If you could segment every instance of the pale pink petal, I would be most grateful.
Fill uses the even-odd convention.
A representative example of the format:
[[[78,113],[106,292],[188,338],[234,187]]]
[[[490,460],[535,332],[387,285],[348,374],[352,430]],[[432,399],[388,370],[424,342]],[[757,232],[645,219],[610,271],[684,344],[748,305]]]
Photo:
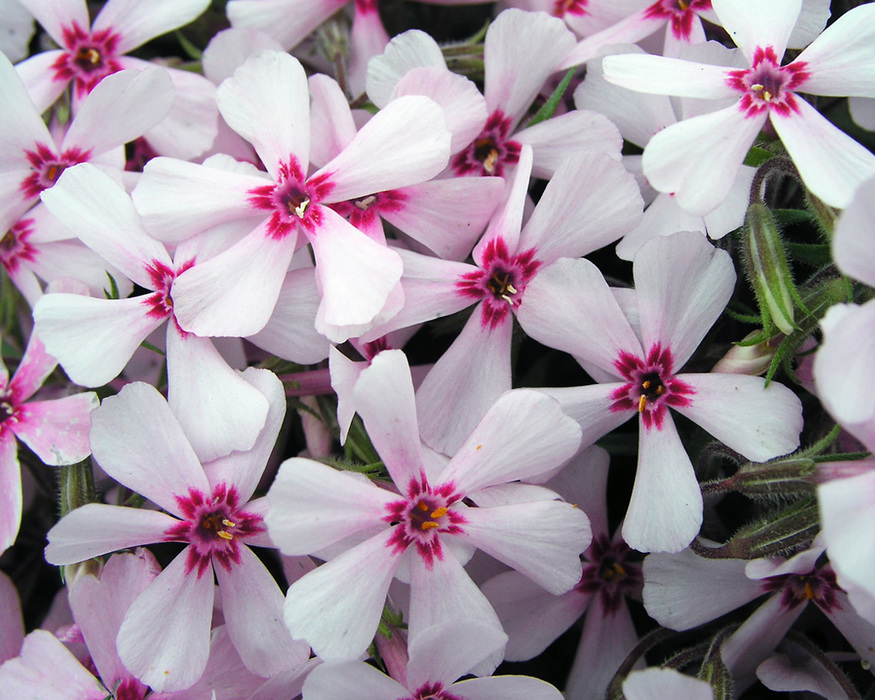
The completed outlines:
[[[168,324],[167,349],[168,402],[193,449],[202,463],[229,454],[232,450],[250,450],[263,426],[268,412],[268,402],[259,390],[244,380],[240,373],[230,367],[220,355],[209,339],[181,333],[174,324]]]
[[[726,252],[716,248],[697,232],[682,232],[671,236],[654,238],[643,246],[636,256],[633,269],[640,313],[642,345],[648,350],[657,343],[670,347],[675,371],[679,370],[692,354],[725,307],[733,292],[736,277],[732,260]]]
[[[398,499],[397,494],[378,488],[360,475],[349,472],[342,472],[314,461],[293,457],[282,464],[268,495],[270,509],[265,519],[271,538],[285,555],[302,555],[317,551],[356,532],[377,526],[383,526],[387,505]]]
[[[635,91],[647,93],[704,99],[716,99],[737,97],[737,91],[726,83],[729,70],[725,67],[660,56],[634,53],[605,56],[602,61],[604,79],[612,84]]]
[[[38,111],[46,109],[56,102],[66,89],[69,81],[56,79],[52,66],[66,54],[64,50],[49,50],[37,54],[17,64],[15,69],[21,81],[26,87],[27,93]]]
[[[3,131],[0,135],[0,160],[3,171],[16,170],[29,167],[23,149],[33,149],[36,143],[42,143],[46,146],[53,147],[54,143],[48,131],[16,71],[5,57],[0,53],[0,99],[4,105]]]
[[[329,354],[329,364],[331,385],[337,395],[337,418],[341,444],[345,444],[348,432],[356,411],[355,405],[352,396],[353,389],[362,370],[366,367],[367,363],[350,360],[332,345]]]
[[[578,422],[582,430],[581,448],[591,445],[597,440],[629,420],[631,414],[621,411],[611,411],[610,406],[613,402],[612,396],[622,384],[606,383],[578,387],[558,388],[542,388],[538,390],[558,400],[564,413]]]
[[[11,579],[4,573],[0,572],[0,631],[0,665],[8,659],[15,657],[19,655],[24,637],[24,626],[20,601],[17,590]]]
[[[264,50],[271,50],[282,51],[284,47],[267,33],[254,29],[232,29],[221,30],[213,36],[203,52],[202,63],[204,75],[216,85],[233,76],[235,70],[239,67],[250,57]]]
[[[322,301],[317,312],[316,328],[334,342],[342,342],[349,338],[360,335],[370,328],[390,300],[390,295],[400,279],[403,269],[401,259],[395,251],[368,238],[335,212],[325,207],[320,207],[321,226],[309,237],[314,251],[317,275],[322,291]]]
[[[752,63],[755,51],[759,47],[772,47],[779,58],[783,56],[791,34],[798,18],[803,4],[802,0],[774,0],[758,8],[755,15],[749,12],[747,7],[731,0],[712,0],[712,6],[724,28],[739,48]]]
[[[498,109],[510,117],[514,126],[537,95],[547,78],[558,69],[562,61],[574,45],[574,36],[560,19],[543,14],[531,14],[513,8],[501,13],[490,26],[484,43],[485,87],[485,97],[490,113]]]
[[[832,250],[835,263],[843,273],[865,283],[870,286],[875,286],[875,238],[870,224],[875,218],[875,177],[860,186],[837,222],[833,233]]]
[[[327,180],[331,187],[324,201],[335,202],[359,198],[365,195],[411,185],[434,177],[448,164],[451,135],[446,129],[443,110],[429,98],[415,95],[394,99],[365,124],[343,151],[309,180]]]
[[[364,652],[373,638],[384,606],[388,589],[398,563],[398,556],[387,541],[392,534],[391,528],[374,536],[311,572],[292,584],[287,595],[284,611],[284,618],[293,638],[306,640],[318,656],[327,660],[354,659]]]
[[[481,132],[487,120],[488,116],[485,99],[472,81],[464,76],[449,71],[443,66],[425,66],[412,68],[398,81],[392,96],[397,97],[408,95],[423,95],[431,98],[443,108],[447,128],[452,135],[450,151],[456,153],[472,142]]]
[[[662,625],[674,630],[687,630],[713,620],[755,599],[763,594],[762,583],[758,580],[752,580],[745,573],[746,560],[733,559],[704,558],[696,555],[690,548],[676,554],[652,554],[645,558],[643,567],[644,581],[643,601],[648,614]]]
[[[240,562],[227,570],[220,565],[214,567],[222,595],[222,610],[229,635],[246,666],[252,672],[264,677],[272,676],[286,668],[298,666],[309,658],[309,647],[305,644],[293,642],[289,632],[282,620],[283,595],[274,579],[262,563],[247,546],[239,547]]]
[[[174,314],[181,328],[201,336],[233,336],[242,337],[254,334],[263,329],[272,314],[293,255],[296,235],[278,239],[268,234],[269,222],[266,221],[242,240],[218,255],[190,268],[177,277],[173,283]]]
[[[69,603],[75,620],[81,630],[91,657],[101,678],[108,687],[116,687],[120,682],[130,678],[130,674],[118,658],[116,638],[125,614],[135,599],[161,571],[160,565],[147,549],[138,549],[134,554],[123,553],[112,556],[104,567],[99,580],[93,575],[84,575],[74,580],[69,589]]]
[[[823,32],[831,15],[830,8],[831,0],[803,0],[801,10],[788,42],[788,48],[799,49],[806,47]],[[714,21],[706,15],[704,17],[710,21]]]
[[[851,202],[854,191],[866,180],[875,176],[875,156],[866,148],[836,127],[805,100],[795,100],[799,111],[783,116],[773,111],[771,121],[809,190],[829,205],[841,208],[845,207]]]
[[[837,592],[837,600],[834,606],[821,608],[830,620],[861,657],[861,664],[871,664],[875,659],[875,626],[869,621],[859,616],[850,602],[847,595],[842,592]]]
[[[492,700],[497,697],[506,700],[562,700],[563,696],[556,688],[545,681],[536,678],[525,676],[505,675],[492,677],[464,680],[449,687],[447,692],[460,693],[467,700]]]
[[[15,541],[19,530],[22,512],[22,495],[20,466],[17,456],[17,445],[15,435],[10,431],[3,429],[0,433],[0,554],[9,548]]]
[[[623,693],[628,700],[663,700],[669,697],[682,697],[686,700],[713,700],[714,692],[710,685],[705,681],[685,675],[674,669],[668,668],[650,668],[645,670],[634,672],[628,676],[622,685]]]
[[[116,480],[152,501],[171,513],[180,514],[177,496],[187,497],[191,488],[207,495],[210,487],[196,455],[169,405],[153,386],[140,382],[128,384],[115,396],[107,397],[92,415],[91,441],[94,457],[105,471]]]
[[[677,552],[685,548],[698,533],[702,520],[702,497],[693,467],[670,416],[666,416],[661,428],[646,429],[643,425],[639,425],[639,450],[638,467],[630,503],[622,530],[624,538],[630,547],[645,552]]]
[[[426,376],[417,391],[417,414],[422,440],[432,448],[445,454],[454,454],[500,395],[511,388],[510,348],[513,325],[510,314],[494,328],[485,325],[482,319],[482,305],[478,305],[458,337]]]
[[[358,661],[348,661],[321,664],[310,673],[304,685],[304,692],[307,698],[319,698],[319,700],[348,700],[359,696],[366,697],[370,700],[396,700],[410,694],[406,688],[374,667]]]
[[[188,572],[186,550],[182,551],[131,605],[120,628],[117,640],[119,657],[132,674],[157,692],[179,690],[190,687],[201,677],[208,660],[214,589],[213,575],[201,576]]]
[[[588,518],[581,510],[570,504],[559,501],[536,501],[500,507],[469,509],[465,514],[467,522],[464,526],[465,537],[478,548],[523,574],[554,595],[559,595],[568,591],[580,580],[581,570],[580,554],[588,548],[591,540],[591,533]]]
[[[393,38],[386,47],[382,55],[375,57],[369,62],[366,89],[369,97],[375,105],[381,108],[385,107],[392,97],[395,86],[410,70],[421,67],[436,67],[446,69],[446,64],[440,47],[432,37],[419,30],[409,30]]]
[[[490,486],[535,476],[567,461],[578,451],[581,430],[575,422],[564,414],[556,400],[538,391],[519,389],[503,393],[484,416],[441,474],[441,483],[454,483],[456,488],[463,493],[470,493]]]
[[[794,392],[777,382],[772,382],[766,387],[763,378],[739,374],[710,373],[680,375],[695,391],[689,405],[675,406],[676,410],[698,424],[719,440],[748,459],[759,462],[789,453],[799,447],[799,437],[803,424],[801,402]]]
[[[361,3],[354,6],[353,24],[349,33],[347,63],[347,89],[353,96],[364,95],[368,65],[370,59],[379,55],[383,52],[390,39],[382,21],[376,4]]]
[[[30,398],[42,385],[45,380],[57,365],[57,361],[45,351],[45,347],[36,333],[31,333],[23,355],[12,379],[5,387],[18,404]],[[5,385],[8,374],[4,367],[0,373],[0,381]]]
[[[353,397],[357,411],[364,422],[367,433],[395,484],[403,492],[412,481],[419,479],[423,469],[423,460],[421,452],[413,385],[406,356],[401,350],[388,350],[379,353],[361,373],[353,390]]]
[[[565,58],[560,68],[567,68],[587,62],[596,57],[603,47],[618,44],[634,44],[652,34],[665,25],[665,19],[649,16],[644,9],[625,18],[618,22],[600,31],[588,36],[578,43]]]
[[[617,245],[616,250],[618,257],[631,262],[643,244],[658,236],[668,236],[680,231],[698,231],[705,235],[704,217],[689,214],[679,207],[674,196],[661,193],[653,201],[644,213],[639,225],[626,235]],[[750,183],[748,183],[748,190],[744,197],[745,209],[749,195]]]
[[[92,31],[107,29],[121,36],[116,49],[119,53],[127,53],[153,38],[171,31],[192,21],[204,11],[209,4],[209,0],[152,0],[148,3],[107,2],[94,20]]]
[[[165,246],[147,234],[130,197],[124,189],[98,168],[86,162],[64,171],[55,186],[43,192],[43,201],[50,212],[82,240],[88,246],[125,274],[130,279],[146,289],[155,289],[155,282],[146,268],[157,262],[172,269],[172,263]]]
[[[847,694],[833,674],[799,645],[785,639],[778,647],[781,653],[776,653],[759,665],[756,670],[757,677],[768,689],[781,692],[808,691],[819,697],[828,698],[846,698]]]
[[[294,156],[305,171],[309,160],[310,126],[309,95],[306,76],[299,61],[286,53],[274,51],[264,51],[247,60],[235,73],[233,77],[222,84],[218,90],[216,98],[221,112],[229,126],[253,145],[262,161],[273,176],[277,176],[281,165]],[[277,84],[285,86],[282,90],[276,89]]]
[[[292,48],[310,34],[329,17],[346,4],[347,0],[272,0],[257,2],[250,0],[230,0],[227,5],[228,18],[234,28],[249,28],[262,30],[276,38],[284,48]]]
[[[146,296],[119,300],[97,299],[76,294],[50,293],[41,297],[34,308],[36,329],[50,354],[56,357],[72,381],[83,386],[101,386],[116,377],[122,370],[138,346],[150,333],[164,322],[163,318],[149,315],[150,305]]]
[[[441,681],[447,683],[463,676],[484,659],[503,648],[507,641],[507,635],[493,626],[460,619],[453,619],[421,631],[411,636],[408,647],[409,659],[407,670],[407,687],[418,688],[428,682]]]
[[[310,162],[317,167],[322,167],[341,152],[355,137],[357,129],[347,98],[336,81],[328,76],[320,73],[312,76],[308,79],[309,90],[311,98],[310,111]]]
[[[45,557],[51,564],[62,565],[71,564],[122,549],[164,541],[164,533],[180,521],[166,514],[151,510],[92,503],[73,510],[63,518],[49,531]]]
[[[148,162],[132,196],[138,211],[142,214],[146,228],[155,238],[170,243],[176,243],[195,234],[232,220],[260,214],[267,218],[266,214],[254,209],[250,201],[250,190],[270,184],[270,180],[260,176],[172,159],[159,157]]]
[[[94,155],[98,155],[134,140],[163,119],[169,111],[174,100],[174,88],[166,70],[156,67],[141,71],[121,71],[105,77],[83,101],[64,139],[62,148],[67,149],[77,147]]]
[[[4,33],[0,42],[0,49],[13,63],[26,57],[29,52],[29,46],[34,34],[35,30],[33,17],[15,0],[3,0],[2,7],[4,26]]]
[[[643,205],[635,179],[620,162],[600,152],[583,151],[580,156],[566,158],[548,184],[538,204],[520,236],[519,249],[536,248],[536,255],[546,266],[561,257],[576,258],[597,250],[633,229],[642,217]]]
[[[107,691],[96,678],[83,667],[61,641],[50,632],[39,629],[30,633],[24,640],[20,656],[6,662],[0,669],[0,696],[20,700],[67,700],[71,698],[78,700],[106,700]]]
[[[9,427],[17,437],[31,449],[44,463],[52,466],[73,464],[86,458],[91,452],[89,441],[90,419],[90,412],[99,405],[97,395],[92,392],[88,392],[49,401],[34,401],[21,406],[16,414],[17,422]]]
[[[517,313],[520,324],[529,336],[548,346],[568,352],[589,362],[618,379],[620,375],[614,364],[622,351],[642,355],[640,342],[619,306],[598,268],[588,260],[564,258],[542,269],[526,288],[524,299]]]
[[[33,16],[58,45],[64,46],[64,29],[74,23],[87,30],[91,24],[85,0],[17,0]]]
[[[603,536],[610,539],[607,514],[606,494],[610,455],[604,448],[593,446],[578,453],[558,475],[547,482],[546,486],[561,495],[566,502],[573,503],[588,516],[594,536]]]
[[[674,193],[680,206],[690,213],[701,215],[708,214],[721,204],[729,194],[743,160],[765,121],[765,113],[758,117],[748,117],[735,104],[726,108],[673,124],[655,135],[646,146],[643,158],[644,173],[653,187],[662,192]]]

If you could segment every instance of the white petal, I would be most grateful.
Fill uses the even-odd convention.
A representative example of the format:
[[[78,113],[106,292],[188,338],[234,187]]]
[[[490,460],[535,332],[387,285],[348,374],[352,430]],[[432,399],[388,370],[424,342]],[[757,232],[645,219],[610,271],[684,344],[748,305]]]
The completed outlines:
[[[875,236],[870,224],[875,218],[875,178],[872,178],[859,187],[837,222],[833,233],[832,250],[835,263],[843,273],[864,282],[870,286],[875,286]]]
[[[357,132],[357,127],[347,98],[336,81],[325,74],[315,74],[308,79],[309,90],[311,98],[310,134],[310,162],[319,168],[323,166],[342,151],[354,138]]]
[[[276,39],[287,49],[296,45],[309,35],[322,23],[346,4],[347,0],[274,0],[266,2],[252,2],[248,0],[230,0],[227,5],[227,14],[233,28],[251,28],[265,31]]]
[[[106,29],[121,36],[115,51],[119,53],[127,53],[153,38],[171,31],[190,22],[203,13],[209,4],[209,0],[153,0],[147,5],[140,3],[107,2],[93,22],[92,32]]]
[[[652,668],[631,673],[623,683],[622,687],[624,695],[630,700],[662,700],[668,697],[682,697],[688,700],[713,700],[714,696],[713,690],[707,682],[683,674],[676,670],[667,668]]]
[[[605,56],[602,61],[604,79],[617,86],[641,92],[663,95],[709,99],[729,98],[737,95],[736,90],[727,84],[728,68],[667,57],[637,54],[629,54]]]
[[[414,68],[430,66],[446,68],[446,64],[440,47],[427,33],[417,30],[410,30],[395,37],[390,41],[382,55],[374,58],[369,62],[366,83],[366,90],[370,99],[380,108],[385,107],[391,99],[396,84],[407,72]]]
[[[0,54],[0,100],[4,105],[3,128],[0,132],[0,160],[3,171],[12,170],[12,164],[27,166],[23,149],[33,149],[38,142],[53,148],[54,143],[48,131],[16,71],[5,57]]]
[[[87,30],[91,24],[85,0],[17,0],[33,16],[58,45],[64,46],[64,29],[75,23]]]
[[[773,0],[758,8],[755,14],[750,13],[748,8],[730,0],[712,0],[712,6],[724,28],[739,48],[741,48],[748,60],[752,62],[756,48],[772,46],[780,61],[786,48],[791,34],[802,8],[802,0]]]

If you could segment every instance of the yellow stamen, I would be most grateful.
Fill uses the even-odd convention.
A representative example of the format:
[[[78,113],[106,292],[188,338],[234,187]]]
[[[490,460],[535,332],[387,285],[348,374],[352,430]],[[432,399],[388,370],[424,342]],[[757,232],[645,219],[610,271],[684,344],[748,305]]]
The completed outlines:
[[[660,385],[656,390],[657,395],[660,395],[664,394],[665,390],[665,389],[664,385]]]
[[[511,294],[515,294],[518,292],[517,291],[512,285],[508,283],[506,286],[507,291],[511,293]]]
[[[428,510],[428,505],[423,502],[419,502],[416,507],[419,509],[424,512]]]
[[[805,589],[806,599],[810,600],[814,598],[816,596],[815,595],[811,586],[810,582],[806,582],[805,585]]]
[[[754,90],[758,92],[763,90],[764,89],[764,85],[760,84],[752,84],[751,87]]]
[[[646,381],[642,383],[642,388],[646,390],[650,388],[651,384],[651,382],[650,380],[646,380]]]
[[[683,0],[678,0],[678,3],[679,7],[682,11],[686,11],[688,8],[688,3]]]
[[[421,528],[423,530],[435,529],[440,527],[440,523],[433,521],[426,521],[422,523]]]
[[[220,538],[224,539],[229,541],[234,539],[233,535],[223,530],[221,530],[217,532],[217,533]]]
[[[371,195],[363,199],[355,202],[356,207],[363,211],[367,210],[376,200],[376,196]]]
[[[431,517],[436,519],[444,516],[449,510],[445,507],[440,507],[431,513]]]
[[[513,299],[509,296],[507,294],[503,294],[499,296],[502,299],[512,306],[513,306]]]
[[[498,156],[498,151],[494,148],[492,148],[483,162],[483,167],[485,171],[491,175],[494,171]]]
[[[224,526],[229,527],[235,527],[236,523],[232,522],[226,518],[223,518],[221,522]]]
[[[646,395],[641,394],[639,398],[638,411],[639,413],[643,413],[646,405],[647,399]]]
[[[765,101],[768,102],[770,101],[772,96],[770,92],[766,91],[764,91],[762,96]]]

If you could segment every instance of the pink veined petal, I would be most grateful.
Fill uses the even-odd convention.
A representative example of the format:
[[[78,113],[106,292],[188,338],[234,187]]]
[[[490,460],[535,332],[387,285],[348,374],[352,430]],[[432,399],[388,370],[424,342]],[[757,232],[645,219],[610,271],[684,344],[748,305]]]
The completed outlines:
[[[451,135],[446,129],[443,111],[436,103],[427,97],[412,95],[394,99],[364,125],[345,149],[307,181],[325,181],[330,188],[324,200],[328,203],[355,199],[366,195],[411,185],[434,177],[446,166],[449,158]]]
[[[483,592],[498,615],[509,638],[505,652],[505,660],[510,661],[528,660],[540,654],[578,619],[590,603],[591,596],[578,590],[573,590],[558,596],[549,593],[530,579],[516,571],[508,571],[492,578],[482,586]]]
[[[633,229],[642,218],[643,204],[634,176],[628,172],[619,161],[599,152],[584,151],[579,157],[566,157],[549,183],[520,236],[519,249],[537,248],[537,258],[547,265],[562,257],[576,258],[585,255],[606,245]]]
[[[500,395],[440,475],[441,483],[452,483],[460,493],[470,493],[487,487],[538,475],[564,463],[578,451],[580,440],[580,428],[573,420],[564,414],[556,400],[538,391],[519,388]]]
[[[510,314],[493,328],[484,325],[482,318],[482,303],[475,309],[459,336],[430,371],[417,390],[417,414],[422,440],[430,447],[445,454],[454,454],[499,396],[511,388],[510,345],[513,325]]]
[[[249,190],[271,183],[265,177],[167,158],[159,157],[149,160],[132,195],[136,207],[142,216],[147,229],[156,239],[171,243],[177,243],[191,236],[229,221],[259,214],[266,219],[264,212],[254,209],[249,200]]]
[[[27,400],[40,388],[45,380],[57,365],[57,361],[45,351],[45,347],[36,333],[31,333],[24,354],[12,379],[8,384],[8,390],[19,403]],[[0,374],[0,382],[6,384],[7,373],[4,367]]]
[[[852,199],[837,222],[834,230],[832,242],[832,252],[836,264],[843,273],[865,283],[870,286],[875,286],[875,238],[870,224],[875,218],[875,177],[868,180],[856,190]]]
[[[691,97],[703,99],[716,99],[737,97],[737,91],[726,83],[729,68],[720,66],[694,62],[673,58],[643,54],[632,53],[628,54],[605,56],[602,61],[604,79],[617,86],[640,92],[681,97]]]
[[[104,567],[99,580],[94,575],[85,575],[76,579],[69,589],[69,603],[75,620],[81,630],[92,659],[100,677],[108,687],[113,688],[131,676],[118,657],[116,645],[116,638],[124,616],[135,599],[161,571],[160,566],[148,550],[139,549],[134,553],[113,555]],[[145,688],[140,688],[141,693],[145,693]]]
[[[379,353],[361,373],[353,390],[353,397],[357,411],[364,422],[368,435],[397,487],[404,492],[412,481],[418,480],[424,470],[416,414],[413,385],[406,356],[401,350],[387,350]]]
[[[676,123],[655,134],[646,147],[643,157],[644,173],[653,187],[662,192],[674,193],[680,206],[690,213],[701,215],[709,214],[726,199],[749,148],[765,122],[766,114],[750,118],[734,103],[726,108]]]
[[[83,386],[102,386],[119,374],[142,341],[166,319],[149,315],[150,307],[147,296],[119,300],[97,299],[76,294],[50,293],[42,296],[33,309],[36,328],[49,353],[56,357],[72,381]]]
[[[563,59],[574,46],[574,36],[562,20],[545,14],[533,14],[513,8],[501,13],[490,26],[484,43],[485,73],[484,84],[487,107],[490,113],[500,109],[511,118],[512,126],[516,125],[536,96],[547,78],[558,69]]]
[[[666,668],[650,668],[645,670],[635,672],[629,675],[622,685],[624,695],[630,700],[662,700],[668,697],[682,697],[688,700],[714,700],[714,691],[707,682],[685,675],[674,669]]]
[[[800,88],[804,92],[819,95],[830,95],[875,97],[871,76],[875,69],[871,49],[875,36],[875,7],[865,3],[845,13],[817,38],[798,56],[794,63],[804,63],[810,76]]]
[[[35,55],[17,64],[15,70],[26,89],[38,112],[46,109],[56,102],[66,89],[69,81],[56,79],[52,66],[65,55],[65,50],[49,50]]]
[[[52,466],[73,464],[86,458],[91,452],[89,441],[90,419],[90,412],[98,406],[98,396],[91,391],[50,401],[32,401],[20,407],[16,415],[17,422],[9,427],[22,442],[26,444],[44,463]]]
[[[620,601],[616,610],[606,610],[602,596],[597,595],[588,609],[580,642],[565,690],[568,697],[574,697],[583,700],[602,700],[602,696],[606,694],[610,681],[638,642],[638,637],[625,600]]]
[[[341,88],[335,80],[324,74],[316,74],[307,79],[311,98],[310,111],[310,162],[317,167],[322,167],[341,152],[355,137],[357,129],[348,101]]]
[[[223,483],[235,485],[241,503],[246,503],[252,496],[264,471],[271,453],[276,444],[286,410],[286,401],[282,383],[277,376],[268,370],[251,367],[242,372],[242,379],[267,399],[269,407],[263,428],[259,431],[254,445],[246,451],[236,451],[203,465],[211,487]]]
[[[757,13],[750,13],[748,8],[731,0],[712,0],[712,6],[722,25],[736,44],[751,62],[758,47],[773,46],[776,56],[782,57],[803,5],[803,0],[775,0],[757,8]]]
[[[728,253],[716,248],[697,232],[681,232],[670,236],[651,239],[637,253],[633,267],[641,324],[642,345],[648,349],[658,343],[670,348],[676,372],[684,365],[724,309],[732,294],[736,278],[733,264]]]
[[[632,414],[622,411],[611,411],[610,407],[613,402],[612,396],[623,384],[606,383],[578,387],[558,388],[542,388],[538,390],[559,400],[564,413],[578,422],[582,430],[581,448],[589,446],[612,430],[629,420]]]
[[[222,566],[214,567],[222,595],[222,610],[229,635],[246,666],[252,672],[264,677],[270,677],[289,667],[299,666],[309,658],[309,648],[306,644],[293,642],[289,632],[282,620],[283,595],[274,579],[262,563],[248,547],[242,545],[239,549],[241,562],[227,570]]]
[[[64,46],[64,28],[68,27],[75,23],[84,29],[90,27],[90,20],[85,0],[18,0],[20,4],[32,15],[58,45]]]
[[[270,507],[265,519],[271,538],[283,553],[289,555],[304,555],[320,550],[354,533],[374,527],[384,527],[383,517],[388,504],[398,500],[398,495],[380,488],[352,473],[339,471],[311,460],[292,458],[282,464],[268,494]]]
[[[294,252],[296,238],[294,234],[278,240],[269,234],[269,220],[266,220],[243,239],[218,255],[183,272],[173,283],[174,314],[181,328],[201,336],[250,336],[263,329],[274,309]]]
[[[50,212],[77,235],[84,243],[121,271],[130,279],[146,289],[154,289],[155,283],[146,268],[156,261],[172,269],[171,259],[164,245],[154,239],[144,230],[142,221],[126,191],[100,169],[88,162],[66,169],[55,186],[43,192],[43,201]]]
[[[77,148],[98,155],[134,140],[163,119],[168,113],[174,101],[174,89],[166,70],[156,67],[140,71],[121,71],[105,77],[83,101],[63,141],[63,149]]]
[[[687,547],[699,531],[702,520],[702,496],[693,468],[670,415],[666,415],[661,429],[646,429],[640,424],[638,467],[630,503],[622,530],[623,536],[629,546],[643,552],[677,552]]]
[[[0,658],[0,665],[7,660],[19,655],[24,637],[24,626],[20,601],[17,589],[9,577],[4,573],[0,572],[0,611]]]
[[[120,628],[117,639],[119,657],[132,674],[157,692],[182,690],[192,686],[203,673],[209,657],[210,631],[214,594],[213,577],[187,573],[186,549],[182,551],[131,605]],[[161,620],[163,624],[155,624],[155,620]]]
[[[285,49],[290,49],[299,43],[328,18],[346,4],[348,0],[272,0],[257,2],[250,0],[229,0],[226,10],[232,27],[257,29],[268,33],[280,42]]]
[[[71,564],[114,551],[163,541],[166,530],[178,524],[178,520],[166,514],[151,510],[92,503],[73,510],[63,518],[49,531],[46,552],[47,561],[56,565]]]
[[[328,661],[356,658],[366,650],[376,631],[386,598],[399,558],[387,541],[392,535],[391,530],[385,530],[314,570],[292,584],[287,595],[284,610],[284,618],[293,638],[306,640],[318,656]]]
[[[374,325],[384,307],[391,301],[390,295],[400,279],[403,269],[401,259],[395,251],[368,238],[335,212],[325,207],[319,207],[321,225],[309,238],[314,251],[317,275],[322,291],[322,301],[316,315],[316,328],[334,342],[342,342],[349,338],[360,335]]]
[[[207,462],[237,450],[251,449],[264,424],[268,411],[268,402],[259,390],[244,380],[240,373],[229,366],[209,339],[182,332],[173,324],[168,324],[167,347],[168,402],[193,449],[201,462]]]
[[[312,670],[304,684],[304,692],[307,696],[324,700],[347,700],[358,696],[366,697],[370,700],[397,700],[409,695],[409,690],[374,667],[359,661],[341,661],[328,664],[322,664]]]
[[[799,446],[799,437],[803,424],[801,402],[793,391],[774,381],[766,387],[763,378],[739,374],[680,374],[684,382],[692,386],[695,392],[689,405],[675,406],[676,410],[698,424],[723,443],[751,460],[760,462],[791,452]]]
[[[409,658],[407,669],[407,688],[418,688],[430,681],[441,681],[446,684],[464,675],[472,668],[495,652],[503,649],[507,641],[507,635],[492,625],[453,619],[421,631],[411,637],[408,648]]]
[[[152,0],[148,3],[109,0],[94,20],[92,31],[109,30],[121,36],[116,49],[119,53],[126,53],[138,47],[153,38],[171,31],[190,22],[203,13],[209,4],[209,0]]]
[[[285,52],[264,51],[247,60],[217,91],[217,101],[222,115],[231,128],[252,144],[265,166],[274,177],[278,176],[281,163],[287,162],[292,155],[303,165],[309,162],[310,126],[309,92],[306,75],[299,61]],[[286,87],[281,90],[275,89],[278,84]]]
[[[108,692],[95,677],[87,671],[56,636],[47,631],[38,628],[25,637],[20,656],[7,661],[0,670],[0,691],[3,697],[19,700],[62,700],[69,697],[78,700],[105,700]]]
[[[443,108],[447,128],[452,135],[450,151],[456,153],[473,141],[480,133],[488,118],[486,103],[483,96],[471,80],[461,75],[448,71],[445,66],[424,66],[412,68],[397,83],[393,93],[394,97],[409,95],[423,95],[431,98]]]
[[[584,259],[563,258],[539,271],[536,277],[526,287],[524,299],[517,314],[520,324],[529,336],[542,343],[584,359],[618,379],[620,375],[614,364],[622,351],[642,356],[641,344],[610,290],[604,278],[595,265]]]
[[[796,100],[798,111],[785,116],[772,112],[771,122],[797,167],[806,186],[818,197],[831,206],[842,208],[850,204],[854,191],[866,180],[875,176],[875,155],[859,143],[836,127],[805,100]]]
[[[17,456],[17,445],[15,436],[10,430],[0,429],[0,553],[4,552],[15,542],[20,526],[22,511],[22,495],[20,466]]]
[[[391,100],[396,84],[411,70],[422,67],[436,67],[446,69],[446,63],[439,45],[431,36],[422,31],[413,29],[400,34],[392,39],[386,47],[382,55],[376,56],[369,62],[366,83],[366,91],[374,104],[383,109]]]
[[[588,519],[582,511],[571,504],[559,501],[537,501],[500,507],[469,509],[464,516],[468,521],[464,527],[466,538],[480,549],[525,575],[555,596],[570,590],[580,579],[582,569],[579,555],[587,549],[591,541],[591,532]]]
[[[108,397],[92,415],[91,443],[94,456],[108,475],[172,513],[182,515],[176,497],[187,497],[191,488],[208,495],[209,485],[198,459],[169,405],[153,386],[140,382],[128,384],[115,396]]]
[[[37,142],[53,148],[54,142],[16,71],[5,56],[0,55],[0,100],[4,106],[3,130],[0,136],[0,168],[4,171],[29,167],[23,149],[33,149]]]
[[[643,596],[644,604],[648,614],[664,626],[676,630],[687,630],[713,620],[753,600],[763,594],[761,581],[748,578],[745,572],[746,559],[706,559],[697,555],[688,548],[676,554],[652,554],[645,558],[643,569],[645,583]]]

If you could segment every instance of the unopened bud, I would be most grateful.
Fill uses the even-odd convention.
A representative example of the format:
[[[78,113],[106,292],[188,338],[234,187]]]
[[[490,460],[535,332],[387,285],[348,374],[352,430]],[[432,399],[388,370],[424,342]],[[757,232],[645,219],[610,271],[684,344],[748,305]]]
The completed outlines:
[[[751,344],[747,344],[758,336],[763,336],[763,330],[757,330],[750,333],[738,345],[733,345],[725,355],[713,367],[712,372],[745,374],[753,376],[763,374],[769,369],[775,353],[775,349],[770,342],[766,341]]]

